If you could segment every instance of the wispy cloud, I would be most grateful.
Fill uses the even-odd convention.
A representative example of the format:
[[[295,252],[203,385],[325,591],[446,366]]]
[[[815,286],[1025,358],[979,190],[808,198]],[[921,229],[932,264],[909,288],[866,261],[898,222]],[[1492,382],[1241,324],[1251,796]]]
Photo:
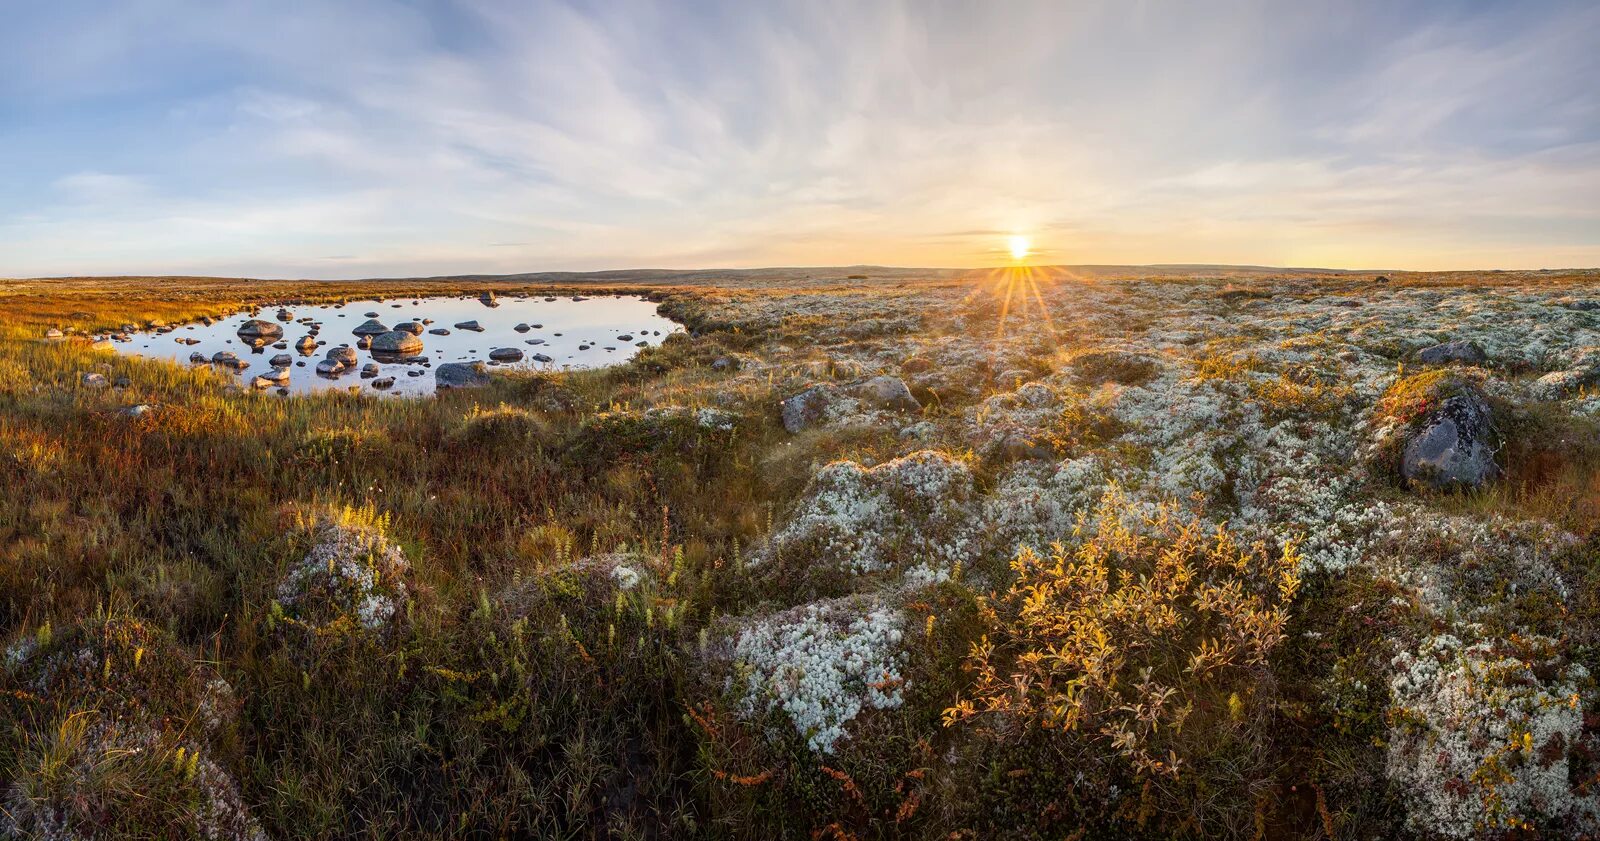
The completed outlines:
[[[235,0],[197,6],[172,0],[75,1],[23,9],[0,35],[0,155],[23,175],[0,185],[0,274],[167,271],[333,276],[658,265],[882,263],[956,265],[988,262],[1004,233],[1028,231],[1052,258],[1067,262],[1261,262],[1402,266],[1600,264],[1600,31],[1600,9],[1582,2],[1469,7],[1444,2],[1279,4],[909,3],[518,4],[480,0],[403,5],[367,0],[289,8]]]

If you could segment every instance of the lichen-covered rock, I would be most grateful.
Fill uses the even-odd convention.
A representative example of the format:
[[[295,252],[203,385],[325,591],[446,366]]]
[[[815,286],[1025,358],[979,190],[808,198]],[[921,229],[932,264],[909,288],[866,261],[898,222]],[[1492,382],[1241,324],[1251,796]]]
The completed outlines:
[[[1469,391],[1448,397],[1422,421],[1402,452],[1400,467],[1402,477],[1409,483],[1442,490],[1481,487],[1499,475],[1499,469],[1495,461],[1497,438],[1490,407],[1481,393]]]
[[[792,434],[796,434],[815,425],[823,419],[835,395],[836,389],[829,384],[816,384],[799,393],[782,401],[780,409],[783,424],[786,430]]]
[[[1483,349],[1471,340],[1455,340],[1425,348],[1417,353],[1417,362],[1426,365],[1437,365],[1460,364],[1472,366],[1481,365],[1488,360]]]
[[[904,621],[897,609],[858,598],[806,605],[750,623],[740,630],[732,646],[733,672],[731,686],[746,717],[757,717],[773,711],[782,712],[811,749],[829,754],[848,734],[845,726],[866,709],[893,709],[902,705],[905,682],[901,672],[905,656],[900,646]]]
[[[979,541],[972,473],[966,464],[936,450],[923,450],[870,469],[851,461],[834,462],[821,469],[809,484],[794,514],[772,538],[762,557],[827,569],[854,575],[902,569],[915,564],[943,570],[972,557]]]
[[[899,411],[915,411],[922,408],[904,382],[896,376],[878,376],[870,379],[856,387],[855,391],[860,398],[876,408]]]
[[[277,604],[286,618],[315,627],[347,620],[366,630],[378,630],[390,624],[402,610],[409,594],[405,578],[410,566],[403,552],[376,526],[331,519],[317,527],[311,549],[300,561],[293,565],[277,587]]]

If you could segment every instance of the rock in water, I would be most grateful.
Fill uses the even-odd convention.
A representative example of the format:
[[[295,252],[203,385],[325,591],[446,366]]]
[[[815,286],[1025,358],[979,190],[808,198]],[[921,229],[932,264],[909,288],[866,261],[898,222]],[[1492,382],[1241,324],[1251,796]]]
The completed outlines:
[[[283,335],[282,326],[277,323],[269,321],[254,319],[247,322],[238,329],[237,334],[241,339],[253,344],[259,343],[264,344],[275,341]]]
[[[358,357],[356,349],[344,346],[329,349],[326,355],[326,359],[339,362],[344,367],[354,367],[358,362]]]
[[[1467,340],[1456,340],[1428,347],[1418,352],[1417,361],[1425,365],[1437,365],[1460,364],[1476,366],[1484,363],[1487,359],[1485,352],[1474,342]]]
[[[352,331],[354,335],[361,336],[374,336],[389,332],[390,328],[379,321],[375,319],[369,319],[358,326]]]
[[[435,369],[436,385],[440,388],[464,388],[484,386],[490,382],[490,375],[482,363],[445,363]]]
[[[514,348],[498,348],[491,351],[489,355],[491,360],[502,362],[514,362],[521,361],[524,355],[522,350]]]
[[[1439,490],[1480,488],[1500,474],[1494,459],[1497,441],[1490,406],[1481,392],[1470,390],[1446,398],[1425,419],[1403,450],[1400,467],[1402,476],[1408,483]]]
[[[411,321],[413,322],[403,322],[396,325],[394,329],[397,331],[408,333],[414,336],[420,336],[424,331],[424,326],[419,322]]]
[[[399,355],[411,355],[421,353],[424,348],[422,340],[409,331],[393,330],[376,337],[372,341],[371,350],[375,353],[381,353]]]
[[[456,329],[473,331],[477,332],[481,332],[485,329],[475,320],[470,320],[453,324]]]

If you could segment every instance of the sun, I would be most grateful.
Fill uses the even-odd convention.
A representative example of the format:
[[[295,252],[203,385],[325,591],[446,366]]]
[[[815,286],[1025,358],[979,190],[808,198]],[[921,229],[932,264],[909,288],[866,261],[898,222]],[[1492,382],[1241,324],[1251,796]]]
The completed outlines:
[[[1027,257],[1030,252],[1030,240],[1027,236],[1021,235],[1013,235],[1008,238],[1009,248],[1012,258],[1019,261]]]

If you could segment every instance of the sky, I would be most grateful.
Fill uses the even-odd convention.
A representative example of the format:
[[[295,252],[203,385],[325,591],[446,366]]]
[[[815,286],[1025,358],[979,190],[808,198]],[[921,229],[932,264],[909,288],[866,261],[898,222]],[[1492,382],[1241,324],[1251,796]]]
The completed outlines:
[[[1442,269],[1600,266],[1600,2],[1053,1],[556,2],[532,0],[0,0],[0,276],[157,273],[330,278],[567,270],[828,265],[987,266],[1009,261],[1008,237],[1028,236],[1039,264],[1217,263],[1358,268]]]

